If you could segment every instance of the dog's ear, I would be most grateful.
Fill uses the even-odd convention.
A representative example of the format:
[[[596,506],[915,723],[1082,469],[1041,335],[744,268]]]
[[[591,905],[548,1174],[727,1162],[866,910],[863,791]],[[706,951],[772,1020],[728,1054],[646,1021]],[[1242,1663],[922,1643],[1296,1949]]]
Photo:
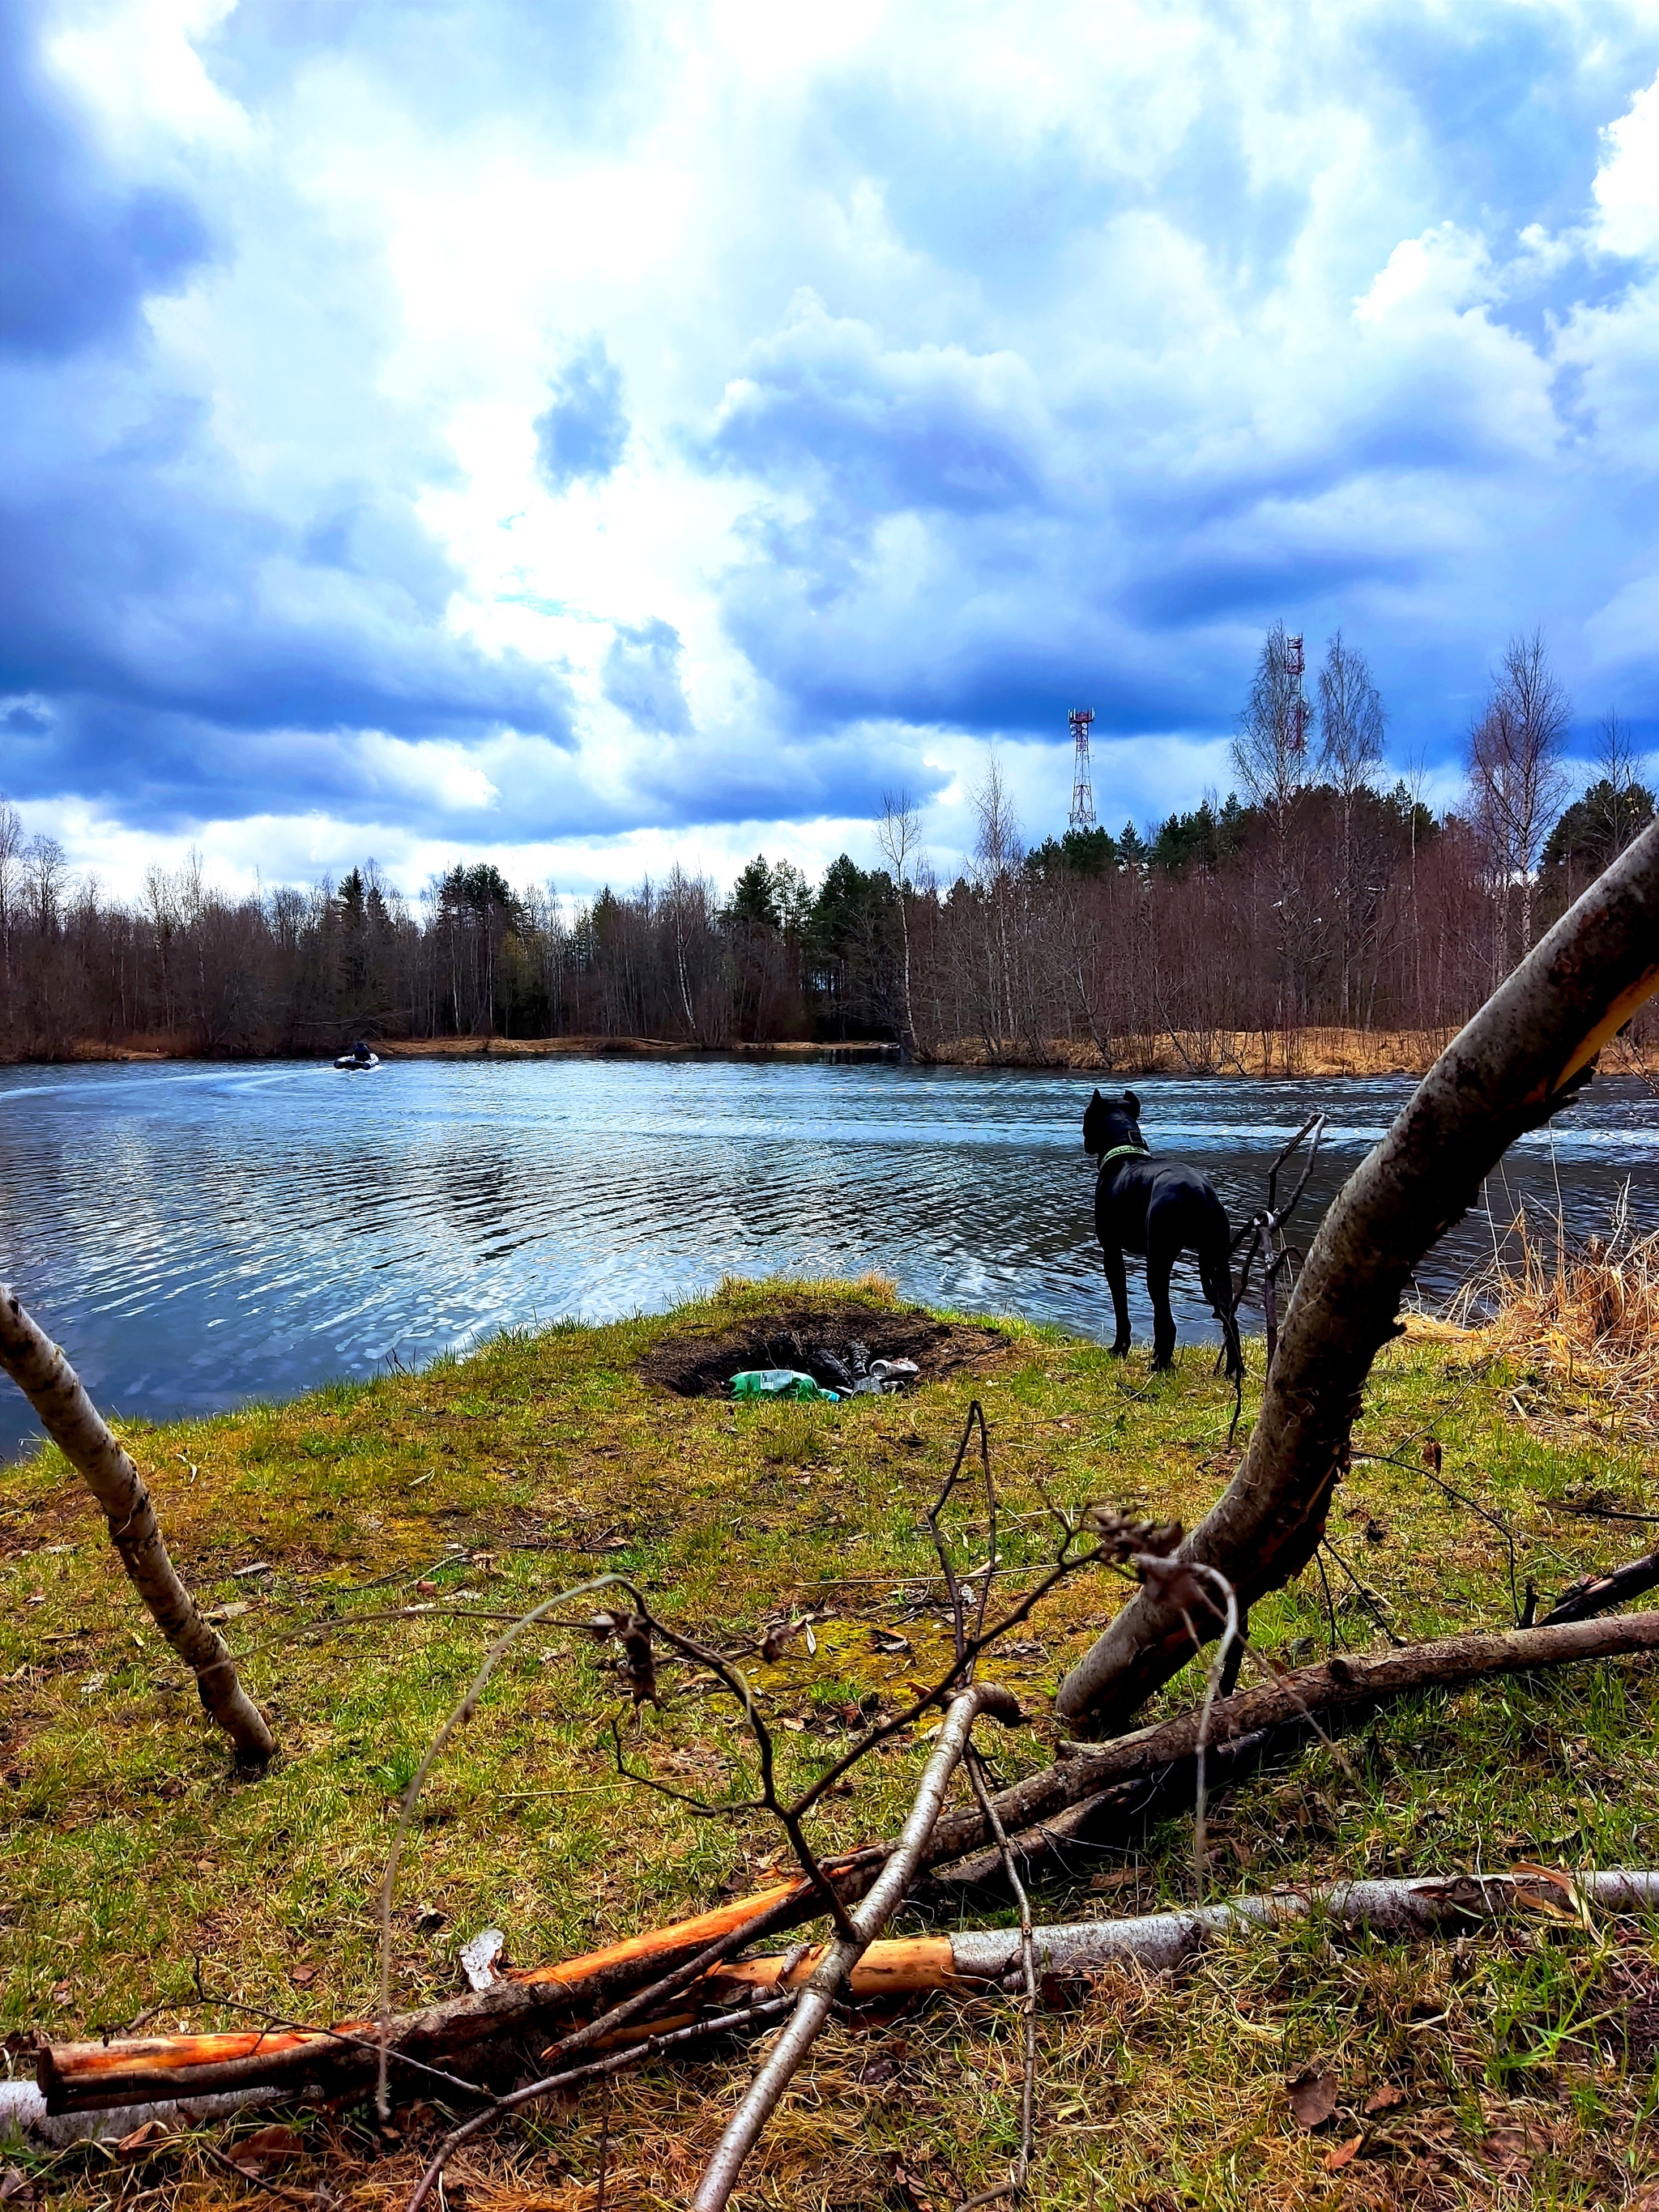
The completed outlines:
[[[1126,1089],[1123,1097],[1123,1103],[1130,1114],[1138,1117],[1141,1109],[1139,1099],[1133,1091]]]
[[[1091,1103],[1094,1105],[1104,1104],[1102,1095],[1097,1086],[1094,1089]]]

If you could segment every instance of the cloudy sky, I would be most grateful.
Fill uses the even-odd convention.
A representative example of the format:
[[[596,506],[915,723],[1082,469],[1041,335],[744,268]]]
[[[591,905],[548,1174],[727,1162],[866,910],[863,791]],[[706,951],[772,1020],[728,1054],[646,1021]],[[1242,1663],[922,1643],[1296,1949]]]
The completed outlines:
[[[1092,704],[1101,815],[1143,819],[1227,783],[1226,742],[1266,623],[1344,635],[1370,653],[1389,707],[1392,756],[1452,795],[1461,736],[1508,632],[1542,622],[1589,745],[1609,702],[1659,745],[1659,10],[1647,5],[1449,4],[796,0],[0,0],[0,791],[117,888],[196,844],[227,881],[308,878],[370,854],[409,887],[459,853],[577,891],[687,860],[724,876],[757,847],[816,869],[845,846],[866,856],[884,788],[918,794],[941,860],[964,842],[965,791],[998,747],[1030,836],[1064,825],[1068,705]]]

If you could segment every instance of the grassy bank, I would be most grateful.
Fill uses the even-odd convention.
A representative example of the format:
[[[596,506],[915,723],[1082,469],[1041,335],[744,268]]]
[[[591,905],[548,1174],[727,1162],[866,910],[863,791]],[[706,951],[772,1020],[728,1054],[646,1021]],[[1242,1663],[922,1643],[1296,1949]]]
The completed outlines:
[[[666,1317],[500,1340],[471,1358],[216,1420],[128,1431],[186,1576],[226,1620],[283,1747],[265,1778],[240,1781],[118,1573],[81,1488],[53,1453],[0,1473],[0,1997],[6,2028],[82,2034],[150,2014],[158,2027],[243,2024],[225,2000],[324,2021],[372,2003],[374,1902],[397,1796],[502,1617],[615,1565],[684,1626],[729,1637],[792,1609],[813,1623],[759,1678],[798,1775],[940,1659],[945,1643],[922,1513],[975,1395],[986,1406],[1004,1498],[1010,1583],[1043,1556],[1042,1491],[1194,1518],[1226,1479],[1229,1396],[1196,1349],[1165,1379],[1050,1330],[951,1338],[959,1364],[908,1399],[738,1408],[652,1379],[694,1366],[705,1339],[791,1311],[806,1333],[854,1334],[893,1305],[882,1286],[740,1286]],[[1177,1982],[1119,1976],[1042,2025],[1041,2205],[1231,2206],[1624,2203],[1656,2172],[1659,1968],[1644,1930],[1525,1926],[1415,1948],[1305,1932],[1237,1942]],[[766,1827],[710,1822],[616,1778],[607,1729],[627,1700],[603,1651],[552,1628],[527,1638],[435,1777],[396,1901],[396,1993],[404,2005],[453,1990],[459,1943],[493,1923],[521,1963],[581,1949],[758,1881],[782,1856]],[[1509,1863],[1659,1863],[1659,1679],[1636,1662],[1394,1707],[1347,1742],[1242,1788],[1212,1820],[1216,1887]],[[1352,1645],[1508,1620],[1505,1543],[1415,1471],[1425,1437],[1442,1443],[1445,1479],[1510,1522],[1521,1574],[1548,1589],[1642,1547],[1641,1529],[1568,1509],[1650,1510],[1656,1439],[1620,1423],[1602,1387],[1478,1335],[1419,1328],[1389,1352],[1373,1379],[1358,1443],[1407,1467],[1358,1461],[1333,1515],[1334,1625]],[[1009,2014],[989,2002],[935,2005],[874,2029],[832,2028],[757,2162],[750,2203],[788,2206],[951,2205],[1006,2167],[1019,2070]],[[746,2066],[730,2057],[623,2081],[611,2097],[609,2204],[680,2203]],[[599,2115],[592,2099],[504,2131],[456,2171],[470,2207],[592,2206]],[[1122,1586],[1068,1584],[996,1665],[1036,1717],[997,1753],[1010,1776],[1048,1757],[1053,1685]],[[360,2112],[309,2118],[310,2158],[284,2178],[368,2208],[402,2202],[430,2116],[383,2140]],[[40,2177],[52,2204],[233,2202],[243,2187],[186,2142],[131,2171],[80,2154]],[[1143,1909],[1192,1894],[1191,1823],[1174,1821],[1039,1908],[1052,1917]],[[672,1698],[628,1736],[634,1755],[677,1787],[717,1793],[738,1741],[708,1700]],[[872,1761],[818,1827],[827,1845],[890,1832],[925,1753],[910,1745]],[[1331,1622],[1316,1574],[1256,1609],[1255,1641],[1282,1658],[1323,1650]],[[1295,2126],[1285,2085],[1310,2066],[1339,2077],[1338,2115],[1318,2134]],[[966,1510],[953,1531],[964,1564],[985,1539]]]

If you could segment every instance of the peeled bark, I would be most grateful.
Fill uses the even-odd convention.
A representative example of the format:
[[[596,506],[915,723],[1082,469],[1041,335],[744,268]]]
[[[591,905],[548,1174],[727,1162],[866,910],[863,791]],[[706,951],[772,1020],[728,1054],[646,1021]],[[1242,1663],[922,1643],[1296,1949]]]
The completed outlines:
[[[276,1746],[266,1722],[240,1683],[228,1646],[203,1618],[173,1566],[143,1478],[97,1412],[70,1362],[33,1321],[9,1288],[0,1285],[0,1363],[27,1395],[47,1432],[93,1491],[126,1572],[168,1644],[193,1672],[204,1705],[247,1762],[264,1762]]]
[[[1397,1313],[1415,1265],[1477,1199],[1482,1182],[1516,1138],[1571,1101],[1603,1044],[1659,987],[1659,824],[1653,825],[1605,872],[1511,975],[1441,1055],[1389,1132],[1345,1186],[1326,1215],[1296,1285],[1243,1465],[1225,1493],[1185,1541],[1178,1556],[1218,1569],[1235,1587],[1241,1614],[1309,1564],[1322,1536],[1333,1492],[1346,1465],[1351,1431],[1376,1352],[1397,1329]],[[1106,1735],[1120,1727],[1193,1656],[1192,1636],[1180,1610],[1143,1587],[1062,1681],[1056,1708],[1077,1732]],[[1200,1636],[1218,1632],[1220,1623],[1196,1622]]]
[[[464,2067],[485,2048],[560,2018],[592,2014],[741,1927],[757,1942],[821,1916],[822,1897],[804,1878],[570,1961],[514,1971],[490,1989],[393,2020],[389,2046],[394,2056]],[[1259,1744],[1265,1731],[1357,1711],[1422,1688],[1453,1686],[1486,1676],[1659,1650],[1659,1611],[1496,1634],[1455,1637],[1370,1656],[1343,1656],[1214,1704],[1206,1735],[1211,1753],[1238,1743]],[[351,2020],[327,2031],[252,2030],[222,2035],[157,2037],[42,2046],[36,2057],[37,2077],[51,2112],[198,2096],[257,2087],[342,2090],[373,2078],[378,2030],[374,2021]],[[1192,1759],[1199,1737],[1199,1715],[1191,1712],[1039,1770],[993,1799],[1017,1850],[1025,1832],[1129,1781],[1156,1778]],[[986,1820],[976,1804],[941,1814],[915,1859],[918,1870],[950,1865],[988,1841]],[[848,1903],[866,1893],[891,1854],[880,1844],[823,1865]]]

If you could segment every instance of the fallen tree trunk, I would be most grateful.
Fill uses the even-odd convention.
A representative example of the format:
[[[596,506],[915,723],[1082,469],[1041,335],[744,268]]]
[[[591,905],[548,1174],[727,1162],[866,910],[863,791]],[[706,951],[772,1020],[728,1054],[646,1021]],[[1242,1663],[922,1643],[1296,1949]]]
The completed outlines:
[[[1556,1875],[1540,1869],[1475,1877],[1462,1874],[1394,1881],[1341,1882],[1249,1896],[1188,1911],[1036,1928],[1033,1938],[1044,1970],[1065,1980],[1128,1960],[1149,1971],[1170,1971],[1218,1935],[1289,1924],[1320,1913],[1339,1925],[1405,1937],[1430,1935],[1482,1919],[1569,1911],[1577,1900],[1610,1913],[1659,1910],[1659,1871],[1615,1870]],[[847,1993],[863,2002],[936,1990],[972,1996],[1009,1984],[1020,1971],[1020,1930],[1012,1928],[873,1942],[851,1972]],[[10,2128],[52,2147],[126,2133],[137,2118],[131,2105],[106,2102],[57,2116],[32,2084],[0,2082],[0,2135]],[[723,1966],[708,1978],[702,1994],[710,2002],[798,1986],[815,1971],[822,1947]],[[138,2108],[143,2118],[188,2126],[274,2098],[276,2090],[253,2090],[234,2099],[159,2102]]]
[[[802,1879],[569,1961],[516,1972],[486,1990],[393,2019],[388,2045],[394,2058],[447,2066],[541,2024],[593,2012],[740,1928],[756,1942],[819,1916],[822,1898]],[[1455,1686],[1490,1675],[1659,1650],[1659,1611],[1506,1632],[1454,1637],[1369,1656],[1341,1656],[1214,1704],[1206,1734],[1211,1752],[1276,1728],[1346,1714],[1424,1688]],[[37,2056],[37,2077],[52,2112],[212,2094],[257,2086],[342,2089],[373,2075],[379,2033],[374,2021],[350,2021],[330,2030],[154,2038],[46,2046]],[[1190,1712],[1040,1769],[992,1800],[1017,1849],[1020,1834],[1120,1784],[1157,1776],[1194,1756],[1200,1741],[1200,1714]],[[984,1814],[973,1804],[941,1815],[917,1860],[921,1869],[949,1865],[989,1841]],[[878,1844],[824,1865],[844,1899],[862,1897],[884,1866],[891,1847]]]
[[[1378,1349],[1397,1329],[1397,1311],[1415,1265],[1476,1200],[1482,1182],[1515,1139],[1571,1101],[1604,1042],[1659,988],[1659,823],[1654,824],[1591,886],[1445,1049],[1389,1130],[1332,1202],[1298,1279],[1240,1473],[1176,1554],[1219,1571],[1235,1588],[1241,1613],[1305,1567],[1320,1541],[1334,1488],[1344,1470],[1363,1387]],[[1192,1631],[1179,1606],[1143,1586],[1062,1681],[1056,1711],[1073,1730],[1103,1735],[1121,1727],[1193,1655]]]
[[[23,1390],[46,1430],[89,1486],[107,1522],[109,1534],[131,1582],[170,1646],[193,1672],[204,1705],[246,1761],[264,1762],[276,1748],[268,1724],[240,1682],[227,1644],[204,1621],[172,1564],[146,1486],[135,1464],[98,1413],[70,1362],[29,1316],[10,1289],[0,1285],[0,1364]]]

